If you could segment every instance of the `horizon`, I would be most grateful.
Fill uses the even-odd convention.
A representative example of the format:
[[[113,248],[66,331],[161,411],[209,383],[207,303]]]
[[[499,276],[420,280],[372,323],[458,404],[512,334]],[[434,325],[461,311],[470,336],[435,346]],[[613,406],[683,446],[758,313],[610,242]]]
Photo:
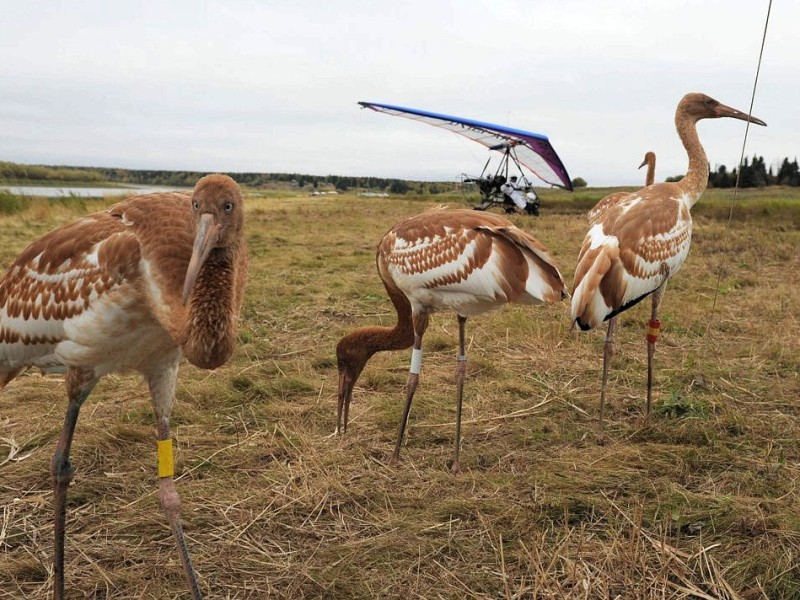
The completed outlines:
[[[294,171],[233,171],[160,168],[135,168],[116,165],[110,166],[66,164],[23,163],[2,159],[0,163],[8,163],[22,166],[52,168],[99,170],[119,170],[145,172],[184,173],[196,174],[200,176],[215,173],[221,173],[229,175],[287,175],[303,177],[325,178],[334,177],[362,179],[382,179],[402,181],[417,183],[431,183],[454,184],[464,183],[459,179],[416,179],[377,175],[356,175],[332,173],[323,174]],[[593,188],[642,187],[641,182],[594,185],[583,177],[587,184],[577,189]],[[787,156],[776,160],[773,164],[764,159],[767,170],[776,173],[784,160],[797,161],[797,157],[792,158]],[[733,165],[710,165],[710,172],[718,171],[720,166],[724,166],[728,172],[737,172],[744,163]],[[568,190],[536,180],[532,182],[532,187],[539,189],[559,189]],[[663,183],[669,178],[682,177],[686,172],[656,178],[655,183]],[[752,155],[743,157],[748,164],[753,158],[765,158],[757,153]],[[32,185],[40,181],[47,182],[47,180],[30,179]],[[582,177],[579,175],[572,178],[572,182]],[[104,180],[110,183],[112,180]],[[0,186],[4,184],[0,180]]]
[[[78,5],[5,3],[8,30],[0,41],[0,130],[0,154],[26,164],[89,166],[111,164],[135,170],[330,174],[422,181],[455,181],[461,173],[478,174],[489,155],[479,144],[435,127],[358,108],[363,99],[487,122],[546,135],[572,179],[579,177],[596,186],[635,185],[642,180],[636,168],[645,152],[656,151],[658,180],[686,172],[686,154],[673,126],[675,107],[685,92],[700,91],[748,113],[769,4],[763,1],[640,3],[630,0],[542,0],[533,7],[519,0],[486,5],[482,0],[467,0],[457,6],[417,1],[367,12],[351,0],[338,0],[324,5],[280,0],[263,5],[226,0],[200,5],[183,0],[167,4],[145,1],[134,6],[89,0]],[[800,54],[794,29],[800,17],[800,3],[779,3],[772,9],[752,112],[771,126],[751,131],[743,154],[764,156],[767,163],[799,153],[800,119],[793,102],[800,94]],[[697,128],[711,166],[737,164],[745,141],[746,124],[724,119]],[[339,26],[344,13],[349,19],[346,32]]]

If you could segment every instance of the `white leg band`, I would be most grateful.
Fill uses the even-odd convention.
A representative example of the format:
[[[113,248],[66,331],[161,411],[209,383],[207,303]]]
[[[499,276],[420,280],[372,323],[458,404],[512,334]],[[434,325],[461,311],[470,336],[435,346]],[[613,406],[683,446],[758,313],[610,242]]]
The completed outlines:
[[[412,354],[410,370],[410,374],[418,374],[420,373],[422,357],[422,350],[414,348],[412,350]]]

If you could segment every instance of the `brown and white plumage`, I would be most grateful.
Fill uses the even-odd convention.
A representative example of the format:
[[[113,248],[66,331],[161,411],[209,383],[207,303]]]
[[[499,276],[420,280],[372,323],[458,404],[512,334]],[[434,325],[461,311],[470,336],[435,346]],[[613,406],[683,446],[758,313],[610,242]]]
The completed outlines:
[[[353,387],[366,363],[377,351],[413,348],[405,410],[401,422],[393,459],[397,459],[418,378],[422,339],[432,312],[449,311],[458,314],[460,349],[457,376],[457,416],[454,471],[459,470],[460,420],[462,395],[465,372],[464,326],[467,318],[497,309],[510,302],[533,304],[558,301],[568,297],[563,279],[546,248],[534,238],[501,216],[469,210],[451,210],[434,209],[398,223],[381,239],[377,254],[378,271],[397,313],[398,321],[394,328],[368,327],[356,330],[343,337],[337,345],[339,380],[337,431],[346,432]]]
[[[691,209],[705,190],[708,179],[708,162],[696,130],[696,122],[705,118],[730,117],[764,125],[763,121],[722,104],[704,94],[690,92],[679,102],[675,115],[676,128],[690,160],[687,174],[681,181],[650,185],[633,193],[617,194],[594,219],[582,245],[575,274],[571,311],[572,320],[583,330],[591,329],[609,319],[609,329],[604,356],[604,371],[601,395],[601,424],[608,364],[612,351],[615,316],[652,294],[652,321],[657,324],[657,311],[667,280],[680,269],[689,252],[692,229]],[[648,341],[648,413],[652,381],[652,356],[655,341]]]
[[[151,388],[160,441],[169,439],[169,417],[174,397],[177,369],[181,354],[200,368],[216,368],[225,362],[233,351],[246,274],[247,254],[243,236],[243,199],[237,184],[225,175],[209,175],[198,182],[192,194],[164,193],[139,196],[55,229],[29,245],[12,264],[0,283],[0,389],[26,368],[38,368],[45,372],[66,372],[69,403],[65,425],[52,462],[56,519],[55,598],[63,597],[63,546],[66,491],[73,474],[68,456],[79,408],[101,376],[114,371],[139,371]],[[161,500],[174,531],[195,598],[201,597],[178,521],[179,500],[171,477],[161,479]]]
[[[588,221],[592,224],[601,220],[604,212],[611,206],[628,197],[629,192],[616,192],[601,199],[587,214]],[[639,165],[639,169],[646,165],[647,167],[645,186],[649,186],[654,183],[655,169],[655,155],[652,151],[648,151],[645,155],[643,162]]]

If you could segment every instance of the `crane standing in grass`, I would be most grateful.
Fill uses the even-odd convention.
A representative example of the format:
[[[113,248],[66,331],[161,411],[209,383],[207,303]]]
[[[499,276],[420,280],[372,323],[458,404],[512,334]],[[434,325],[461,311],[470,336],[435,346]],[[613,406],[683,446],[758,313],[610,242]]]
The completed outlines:
[[[568,294],[562,277],[546,248],[531,236],[500,216],[468,210],[452,210],[434,209],[398,223],[381,240],[377,254],[378,272],[397,313],[397,324],[393,327],[368,327],[355,330],[342,338],[336,348],[339,374],[337,432],[346,432],[353,388],[366,363],[378,351],[413,348],[406,390],[406,401],[392,460],[398,460],[413,397],[418,384],[422,354],[422,341],[431,313],[445,311],[457,313],[459,329],[459,351],[456,375],[457,397],[455,451],[451,471],[459,472],[460,429],[463,389],[466,372],[465,327],[467,318],[497,309],[509,302],[532,304],[555,302],[567,298]]]
[[[653,298],[647,338],[648,348],[647,415],[650,411],[652,387],[652,360],[659,331],[658,310],[667,282],[681,267],[689,252],[692,224],[690,209],[702,195],[707,185],[709,172],[707,159],[697,133],[696,124],[700,119],[728,117],[765,125],[763,121],[727,106],[702,93],[688,93],[679,102],[675,115],[675,122],[679,137],[688,155],[689,162],[687,174],[681,181],[650,185],[633,193],[617,193],[600,201],[613,197],[603,210],[589,217],[591,226],[584,239],[575,273],[571,311],[572,321],[585,331],[598,326],[604,321],[609,321],[605,344],[599,418],[602,425],[609,361],[612,355],[617,315],[649,296]]]
[[[10,267],[0,283],[0,389],[26,368],[35,367],[45,372],[65,372],[68,401],[65,422],[51,463],[55,511],[54,598],[64,598],[64,545],[67,490],[75,472],[68,459],[79,410],[99,379],[110,372],[134,370],[142,373],[149,386],[156,418],[160,500],[178,545],[181,561],[195,599],[202,597],[179,521],[180,501],[173,480],[173,463],[169,421],[175,393],[178,365],[182,355],[199,368],[214,369],[226,362],[233,351],[247,268],[247,253],[243,235],[243,197],[235,181],[224,175],[209,175],[199,180],[192,194],[160,193],[135,197],[56,229],[29,245]]]

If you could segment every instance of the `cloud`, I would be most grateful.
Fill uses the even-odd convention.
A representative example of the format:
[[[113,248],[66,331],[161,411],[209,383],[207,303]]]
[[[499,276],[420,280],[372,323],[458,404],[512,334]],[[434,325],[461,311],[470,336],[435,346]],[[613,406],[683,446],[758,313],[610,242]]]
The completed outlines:
[[[642,180],[636,169],[646,149],[659,153],[658,178],[685,171],[686,159],[672,123],[675,106],[685,91],[704,91],[739,109],[748,108],[767,4],[736,1],[649,3],[623,1],[493,1],[373,3],[340,0],[324,3],[306,1],[144,2],[131,5],[93,1],[79,3],[3,3],[8,28],[0,42],[0,158],[11,161],[175,169],[306,172],[316,174],[393,176],[414,179],[456,179],[461,172],[480,170],[487,156],[482,147],[433,128],[358,110],[357,100],[384,101],[510,125],[547,134],[573,177],[582,176],[594,185],[633,184]],[[794,28],[800,17],[798,6],[782,4],[773,14],[754,112],[771,125],[752,134],[748,150],[776,160],[795,154],[800,128],[793,104],[797,94],[798,50]],[[736,164],[741,151],[744,123],[701,123],[700,134],[712,163]]]

